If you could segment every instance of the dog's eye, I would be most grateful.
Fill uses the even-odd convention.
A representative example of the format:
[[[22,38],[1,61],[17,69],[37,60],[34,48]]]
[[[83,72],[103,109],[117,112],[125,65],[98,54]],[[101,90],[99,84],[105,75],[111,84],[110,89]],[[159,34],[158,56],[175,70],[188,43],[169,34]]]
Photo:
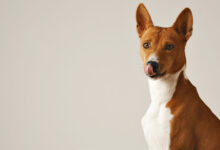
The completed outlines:
[[[165,50],[172,50],[174,47],[174,45],[172,44],[166,44],[165,46]]]
[[[150,42],[147,42],[143,44],[143,47],[146,49],[150,48],[151,45]]]

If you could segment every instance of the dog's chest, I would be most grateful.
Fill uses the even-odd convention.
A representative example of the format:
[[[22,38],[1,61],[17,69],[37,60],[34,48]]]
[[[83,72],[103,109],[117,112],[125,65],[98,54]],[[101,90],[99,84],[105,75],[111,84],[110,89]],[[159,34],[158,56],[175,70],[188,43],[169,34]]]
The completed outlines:
[[[168,78],[167,78],[155,80],[149,80],[150,93],[151,97],[151,102],[150,106],[147,111],[142,120],[142,125],[144,132],[145,138],[148,144],[149,148],[149,150],[169,150],[170,144],[170,139],[171,125],[170,121],[172,120],[172,115],[170,109],[171,108],[166,107],[166,105],[172,97],[176,89],[177,79],[178,81],[179,72],[176,73]]]
[[[167,108],[165,107],[165,103],[160,105],[152,103],[144,116],[142,120],[142,125],[144,132],[145,138],[147,141],[149,148],[149,150],[167,150],[169,149],[170,141],[170,120],[172,119],[172,115],[170,112],[169,108]]]

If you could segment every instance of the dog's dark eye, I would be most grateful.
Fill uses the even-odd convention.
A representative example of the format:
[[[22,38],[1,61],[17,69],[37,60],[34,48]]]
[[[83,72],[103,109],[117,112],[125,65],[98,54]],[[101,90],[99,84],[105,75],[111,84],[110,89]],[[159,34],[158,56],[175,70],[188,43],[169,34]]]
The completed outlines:
[[[146,49],[150,48],[151,45],[150,42],[147,42],[143,44],[143,47]]]
[[[172,44],[166,44],[165,46],[165,50],[172,50],[174,47],[174,45]]]

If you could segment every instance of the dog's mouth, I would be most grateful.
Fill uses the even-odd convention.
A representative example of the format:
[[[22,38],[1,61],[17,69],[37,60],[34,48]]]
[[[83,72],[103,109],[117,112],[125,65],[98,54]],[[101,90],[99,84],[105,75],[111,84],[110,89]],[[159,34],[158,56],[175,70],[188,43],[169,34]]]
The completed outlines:
[[[165,71],[161,73],[157,73],[153,75],[147,75],[151,78],[158,78],[164,76],[166,73],[166,71]]]
[[[157,63],[151,62],[149,63],[146,65],[145,64],[144,70],[145,74],[150,77],[153,78],[158,78],[164,76],[166,73],[166,71],[165,71],[161,73],[161,72],[158,66],[159,66]]]

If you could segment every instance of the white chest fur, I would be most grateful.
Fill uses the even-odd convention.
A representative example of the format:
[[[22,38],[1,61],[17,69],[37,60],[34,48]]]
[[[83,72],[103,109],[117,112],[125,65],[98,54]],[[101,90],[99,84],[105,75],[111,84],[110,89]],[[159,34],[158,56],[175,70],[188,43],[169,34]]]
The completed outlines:
[[[151,103],[149,108],[142,120],[142,125],[144,132],[145,138],[148,144],[149,148],[149,150],[169,150],[170,142],[170,120],[172,119],[172,115],[170,109],[166,107],[167,102],[171,99],[175,91],[177,82],[179,75],[182,70],[182,68],[180,71],[172,75],[167,75],[167,76],[160,79],[152,80],[154,79],[149,79],[149,83],[151,98]]]

